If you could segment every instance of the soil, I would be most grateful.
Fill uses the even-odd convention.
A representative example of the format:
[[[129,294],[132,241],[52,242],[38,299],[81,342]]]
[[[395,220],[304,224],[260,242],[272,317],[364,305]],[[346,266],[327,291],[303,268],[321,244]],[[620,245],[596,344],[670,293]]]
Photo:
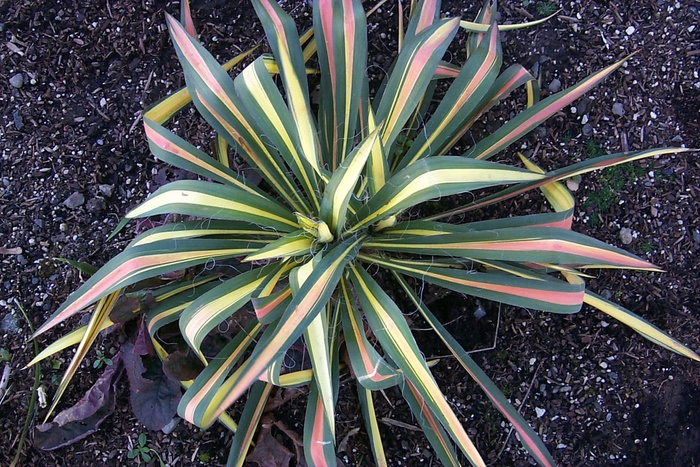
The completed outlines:
[[[1,0],[0,5],[0,148],[0,275],[0,348],[9,351],[10,384],[0,406],[0,465],[8,465],[15,454],[32,392],[33,370],[24,368],[34,352],[20,306],[36,328],[84,280],[77,271],[54,258],[67,258],[101,265],[127,244],[129,232],[108,243],[105,239],[125,212],[175,175],[150,155],[139,119],[144,107],[185,84],[164,24],[164,12],[179,16],[178,2],[122,0],[103,2]],[[478,362],[540,434],[559,465],[700,465],[700,374],[698,364],[655,346],[606,316],[586,308],[575,316],[552,315],[447,295],[433,304]],[[596,1],[575,0],[562,5],[558,17],[540,26],[501,34],[506,63],[518,62],[540,73],[544,97],[635,51],[623,69],[503,154],[526,151],[548,170],[599,153],[667,146],[700,147],[700,15],[695,0]],[[578,203],[574,229],[628,250],[662,267],[665,273],[597,272],[589,287],[640,314],[696,351],[700,351],[700,165],[697,151],[634,163],[634,168],[584,175],[574,193]],[[231,435],[219,425],[203,432],[181,421],[170,434],[148,431],[130,414],[127,387],[120,387],[116,410],[93,435],[66,448],[46,453],[26,444],[18,465],[124,465],[140,433],[146,434],[148,446],[170,465],[225,464]],[[507,424],[454,361],[445,357],[434,369],[434,375],[487,461],[493,465],[527,465],[531,462]],[[202,43],[222,62],[265,40],[262,30],[247,2],[193,1],[192,10]],[[376,404],[390,465],[433,465],[437,462],[397,391],[389,391]],[[337,427],[339,461],[346,465],[371,465],[371,456],[352,381],[345,375]],[[375,58],[375,72],[390,63],[397,26],[397,6],[392,0],[370,19],[370,52]],[[501,23],[520,23],[541,16],[546,2],[509,0],[499,3]],[[98,377],[91,353],[58,409],[72,405]],[[302,434],[303,398],[298,398],[273,413],[288,428]],[[41,365],[41,384],[50,398],[71,354],[66,351],[54,365]],[[477,139],[524,100],[520,91],[469,136]],[[443,0],[443,11],[471,20],[480,5],[458,0]],[[195,135],[205,142],[210,133],[198,120],[183,117],[175,124],[180,134]],[[446,355],[415,319],[413,325],[427,357]],[[286,0],[283,7],[308,26],[310,9],[305,1]],[[107,356],[117,353],[120,340],[110,335],[97,342]],[[41,348],[77,324],[75,320],[40,339]],[[531,209],[542,201],[535,195],[517,202],[518,209]],[[46,408],[30,414],[33,427],[44,419]],[[293,449],[288,437],[276,428],[275,435]],[[487,314],[477,320],[477,307]]]

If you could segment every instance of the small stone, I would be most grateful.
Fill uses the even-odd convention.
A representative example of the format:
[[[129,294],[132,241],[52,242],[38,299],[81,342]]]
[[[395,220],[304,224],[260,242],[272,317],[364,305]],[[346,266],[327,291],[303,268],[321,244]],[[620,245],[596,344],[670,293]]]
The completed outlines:
[[[24,78],[22,73],[18,73],[10,77],[9,81],[12,86],[18,89],[22,87],[24,83]]]
[[[546,413],[546,409],[537,407],[535,409],[537,417],[538,418],[540,418]]]
[[[618,102],[617,102],[613,104],[612,109],[612,113],[615,115],[619,116],[623,116],[625,113],[624,107],[622,103]]]
[[[85,203],[85,199],[83,195],[78,192],[74,192],[63,202],[64,206],[70,209],[76,209],[81,206]]]
[[[11,313],[7,313],[0,322],[0,330],[5,333],[16,334],[20,332],[21,330],[19,326],[19,319],[15,314]]]
[[[584,125],[588,123],[589,122],[589,118],[588,115],[584,115],[581,120],[581,123]]]
[[[683,141],[683,137],[680,135],[675,135],[671,140],[672,143],[682,143]]]
[[[486,312],[481,304],[482,303],[478,303],[477,309],[474,311],[473,315],[477,320],[483,318],[486,314]]]
[[[551,93],[555,93],[559,91],[561,88],[562,84],[560,80],[556,78],[552,80],[553,81],[549,84],[548,88]]]
[[[566,185],[569,190],[573,192],[575,192],[579,189],[580,183],[575,178],[571,178],[566,180]]]
[[[23,119],[21,114],[18,110],[14,110],[12,114],[13,118],[13,122],[17,130],[20,130],[23,126]]]
[[[633,241],[634,237],[631,229],[625,227],[620,230],[619,238],[620,237],[621,242],[625,245],[629,245]]]
[[[180,418],[178,417],[174,417],[170,422],[161,429],[162,432],[166,435],[170,434],[175,428],[178,424],[180,420]]]
[[[592,134],[592,127],[590,123],[585,123],[582,128],[582,131],[583,135],[587,136],[591,136]]]
[[[628,36],[632,35],[635,31],[636,30],[634,26],[629,26],[625,31]]]
[[[91,213],[96,214],[102,211],[106,208],[106,203],[102,197],[96,197],[88,200],[86,205],[86,209]]]
[[[105,184],[99,184],[98,187],[99,192],[104,195],[104,196],[109,198],[113,195],[114,187],[113,185]]]

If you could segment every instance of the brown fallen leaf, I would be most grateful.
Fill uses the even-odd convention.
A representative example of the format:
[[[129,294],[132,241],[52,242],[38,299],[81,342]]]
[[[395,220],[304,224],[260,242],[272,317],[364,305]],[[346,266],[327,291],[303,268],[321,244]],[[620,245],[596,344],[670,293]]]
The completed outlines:
[[[293,453],[274,437],[272,433],[272,428],[273,424],[266,423],[261,425],[256,444],[251,454],[247,456],[246,461],[253,463],[261,467],[288,467],[290,462],[293,457]]]

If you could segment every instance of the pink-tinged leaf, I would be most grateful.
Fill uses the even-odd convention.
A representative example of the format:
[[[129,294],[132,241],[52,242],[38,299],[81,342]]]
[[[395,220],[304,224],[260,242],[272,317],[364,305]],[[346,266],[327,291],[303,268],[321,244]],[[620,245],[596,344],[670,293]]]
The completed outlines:
[[[264,27],[267,38],[280,70],[280,75],[283,81],[287,96],[288,105],[296,125],[302,153],[311,167],[320,172],[321,160],[319,143],[311,108],[303,54],[294,22],[290,16],[283,11],[275,0],[254,0],[253,5]]]
[[[433,76],[438,63],[457,31],[458,19],[440,21],[429,27],[405,43],[397,58],[376,112],[376,120],[385,123],[381,135],[383,145],[386,149],[390,148],[397,137],[421,100],[424,92]]]
[[[402,385],[402,394],[404,398],[408,403],[414,417],[419,423],[435,452],[443,465],[459,465],[458,459],[448,435],[425,402],[418,390],[408,379],[404,385]]]
[[[435,220],[485,207],[517,196],[531,190],[552,182],[561,180],[593,171],[641,159],[667,154],[686,152],[692,150],[685,148],[657,148],[649,150],[612,154],[582,161],[573,165],[551,171],[544,175],[540,180],[518,184],[458,208],[425,218],[424,220]]]
[[[435,317],[401,275],[394,273],[394,277],[398,280],[402,288],[407,294],[424,318],[459,362],[490,399],[492,403],[512,424],[520,436],[521,443],[541,465],[553,466],[554,462],[550,454],[539,437],[515,408],[510,404],[505,396],[480,368],[457,341]]]
[[[321,144],[324,150],[326,162],[334,171],[350,151],[355,132],[367,60],[367,42],[365,14],[360,3],[352,0],[319,0],[314,7],[314,26],[318,48],[318,56],[321,73],[321,80],[319,114],[319,124],[321,132]]]
[[[440,103],[423,130],[419,132],[416,139],[407,153],[399,163],[398,168],[402,168],[424,157],[443,154],[451,148],[454,141],[462,136],[466,128],[465,123],[473,119],[480,110],[479,104],[483,101],[483,97],[492,86],[499,72],[502,61],[502,54],[498,31],[493,24],[486,36],[488,40],[483,41],[481,45],[466,63]]]
[[[201,406],[203,399],[189,401],[181,406],[179,411],[185,419],[202,427],[210,426],[220,414],[243,395],[247,389],[261,376],[280,353],[288,348],[299,338],[319,312],[324,309],[336,287],[346,265],[353,260],[364,237],[351,237],[339,243],[325,255],[301,286],[282,316],[277,327],[258,343],[250,357],[217,389],[214,397]]]
[[[470,295],[522,307],[567,314],[579,312],[582,305],[584,293],[584,284],[570,284],[544,274],[531,273],[531,278],[518,277],[500,272],[480,272],[472,270],[452,269],[393,258],[381,258],[377,256],[361,254],[360,259],[370,264],[374,264],[445,288]]]
[[[577,267],[605,267],[628,268],[660,271],[657,267],[627,252],[582,234],[562,229],[531,227],[520,227],[458,233],[446,233],[435,237],[380,235],[365,243],[364,248],[409,253],[460,257],[464,258],[507,261],[524,263],[531,262],[559,264]]]
[[[259,196],[270,198],[252,186],[220,162],[204,153],[174,133],[155,122],[144,117],[144,127],[151,151],[157,158],[177,167],[220,182],[232,185]]]
[[[343,333],[354,374],[359,384],[368,389],[374,391],[389,388],[399,383],[401,378],[397,371],[389,365],[386,361],[368,341],[366,335],[365,327],[359,312],[354,305],[354,300],[350,298],[350,293],[347,285],[344,281],[342,285],[343,299],[340,306],[343,328]]]
[[[258,321],[263,324],[270,324],[277,320],[289,304],[291,302],[292,294],[291,288],[287,287],[279,292],[263,297],[253,298],[252,302]]]
[[[144,279],[215,260],[245,255],[254,251],[255,247],[251,247],[250,241],[195,239],[157,241],[147,245],[129,248],[111,260],[69,297],[49,319],[34,333],[33,338],[41,334],[105,296]]]
[[[189,0],[181,0],[181,13],[180,17],[185,29],[190,36],[191,37],[196,40],[197,36],[196,31],[192,17],[190,7]]]
[[[406,31],[405,38],[406,40],[413,37],[433,24],[440,18],[440,0],[420,0],[422,1],[411,4],[415,7],[411,12],[409,25]]]
[[[350,265],[350,276],[356,294],[366,318],[374,334],[385,352],[403,372],[407,380],[414,384],[418,392],[452,438],[472,463],[479,466],[485,465],[478,451],[467,434],[464,428],[437,385],[412,335],[407,322],[400,309],[371,277],[367,272]]]
[[[334,427],[328,424],[328,417],[325,412],[325,408],[316,385],[312,382],[309,393],[305,418],[304,423],[304,452],[306,460],[310,465],[323,466],[328,466],[335,465],[336,454],[335,451]]]
[[[284,163],[274,149],[267,146],[252,124],[253,118],[238,98],[233,81],[210,53],[188,35],[182,25],[170,16],[166,16],[171,36],[181,63],[185,71],[185,78],[193,101],[200,113],[217,132],[226,138],[227,142],[235,147],[251,166],[256,167],[259,172],[294,209],[303,212],[309,212],[309,207],[287,175]]]
[[[525,135],[547,119],[566,106],[572,103],[603,80],[623,64],[628,59],[626,58],[590,76],[579,83],[559,93],[552,95],[520,113],[496,131],[478,143],[463,155],[466,157],[481,159],[488,159]]]

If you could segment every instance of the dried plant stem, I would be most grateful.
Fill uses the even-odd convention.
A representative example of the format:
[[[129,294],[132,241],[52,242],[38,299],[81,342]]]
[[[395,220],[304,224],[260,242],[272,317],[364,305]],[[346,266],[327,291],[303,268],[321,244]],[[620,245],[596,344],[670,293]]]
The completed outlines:
[[[18,463],[22,453],[25,441],[26,441],[30,424],[35,410],[37,397],[37,391],[40,381],[40,369],[38,364],[34,364],[34,381],[29,405],[23,429],[20,437],[15,456],[11,462],[10,467],[15,467]],[[33,335],[34,330],[31,322],[21,304],[15,299],[15,303],[21,312],[28,325]],[[35,338],[33,341],[35,355],[38,355],[39,351],[37,340]]]

